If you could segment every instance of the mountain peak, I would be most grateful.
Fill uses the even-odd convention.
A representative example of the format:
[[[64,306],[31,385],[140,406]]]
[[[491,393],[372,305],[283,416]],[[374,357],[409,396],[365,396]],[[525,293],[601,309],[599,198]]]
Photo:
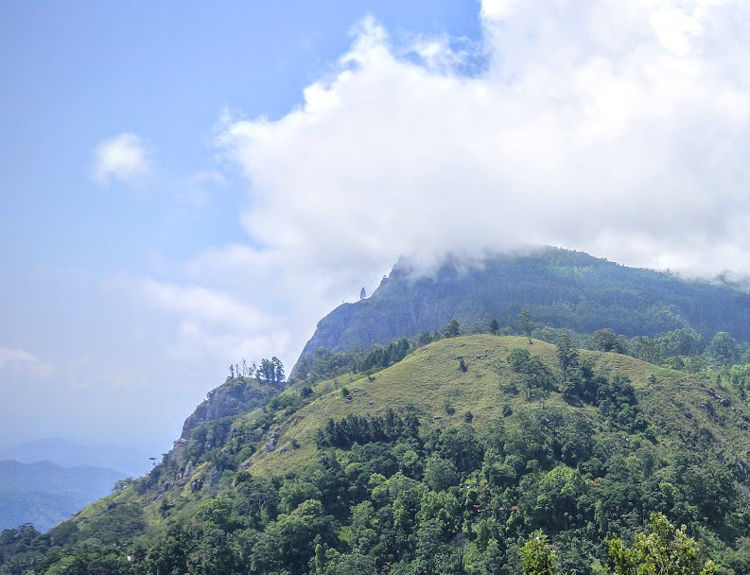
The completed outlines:
[[[300,356],[300,361],[318,349],[345,350],[388,343],[399,337],[416,337],[421,331],[436,332],[454,318],[463,326],[483,324],[495,319],[503,326],[518,327],[518,313],[525,308],[530,310],[536,323],[584,334],[608,327],[625,336],[654,335],[689,326],[710,339],[717,331],[727,331],[740,340],[750,340],[750,295],[730,286],[685,279],[669,273],[629,267],[581,252],[549,247],[538,247],[507,253],[488,254],[480,258],[447,257],[442,265],[428,270],[413,260],[401,259],[368,299],[341,305],[321,320]],[[296,365],[291,376],[299,376]]]

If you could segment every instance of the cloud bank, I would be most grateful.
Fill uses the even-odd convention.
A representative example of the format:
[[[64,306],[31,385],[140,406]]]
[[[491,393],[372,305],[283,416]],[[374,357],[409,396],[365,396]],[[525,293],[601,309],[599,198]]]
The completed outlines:
[[[100,185],[107,186],[112,180],[127,183],[134,183],[148,175],[152,167],[145,148],[139,137],[131,133],[122,133],[99,144],[95,151],[95,162],[93,176],[94,181]]]
[[[448,41],[397,46],[371,17],[357,27],[353,44],[329,76],[305,88],[303,104],[278,120],[257,119],[226,122],[217,141],[224,155],[238,164],[250,185],[250,206],[243,216],[244,225],[260,250],[272,253],[301,269],[369,269],[372,265],[387,266],[404,254],[431,260],[448,250],[473,252],[526,242],[552,244],[584,249],[629,263],[707,273],[748,267],[750,218],[748,183],[749,48],[744,33],[749,20],[747,3],[732,0],[593,2],[487,0],[481,6],[484,35],[481,72],[466,74],[466,60],[479,55],[453,52]]]

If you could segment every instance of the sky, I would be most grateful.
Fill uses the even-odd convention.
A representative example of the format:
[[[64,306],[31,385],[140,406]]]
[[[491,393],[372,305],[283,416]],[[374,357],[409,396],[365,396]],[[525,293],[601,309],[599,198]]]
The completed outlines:
[[[0,4],[0,445],[53,436],[89,443],[115,443],[157,454],[168,450],[185,417],[228,373],[228,364],[277,355],[290,369],[319,319],[342,301],[356,301],[363,285],[369,294],[400,256],[409,256],[427,271],[449,251],[470,257],[531,242],[578,249],[628,265],[667,269],[693,276],[745,278],[750,271],[750,38],[750,6],[741,0],[549,0],[248,2],[40,2]]]

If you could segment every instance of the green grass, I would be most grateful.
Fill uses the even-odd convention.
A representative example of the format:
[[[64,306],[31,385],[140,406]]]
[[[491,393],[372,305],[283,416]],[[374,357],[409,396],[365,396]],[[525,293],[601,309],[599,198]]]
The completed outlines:
[[[506,392],[506,384],[520,381],[518,375],[512,372],[506,361],[509,350],[523,348],[540,357],[554,373],[559,373],[555,346],[535,339],[531,345],[525,337],[504,337],[488,335],[475,335],[444,339],[419,349],[400,362],[367,378],[345,376],[318,385],[317,390],[326,392],[277,426],[280,436],[277,448],[271,452],[261,449],[248,462],[251,473],[264,476],[283,475],[314,464],[317,459],[315,433],[329,418],[340,419],[349,414],[378,415],[390,408],[397,410],[415,409],[424,423],[440,426],[460,425],[467,410],[473,413],[473,425],[480,430],[493,420],[502,417],[502,406],[509,405],[516,414],[525,410],[555,407],[577,410],[594,418],[597,411],[590,406],[572,406],[567,404],[559,393],[551,393],[543,405],[527,401],[522,394],[513,395]],[[630,377],[641,398],[641,406],[647,418],[656,424],[655,432],[669,441],[695,436],[695,429],[708,428],[721,445],[750,440],[750,435],[735,425],[718,425],[718,418],[709,416],[700,404],[706,402],[708,384],[699,377],[660,367],[623,355],[581,350],[581,358],[593,358],[597,370],[610,375],[624,374]],[[338,387],[345,385],[351,393],[351,401],[346,402]],[[743,404],[743,411],[734,412],[736,424],[747,410]],[[468,371],[460,371],[459,358],[464,359]],[[445,411],[448,404],[456,411],[451,416]],[[731,391],[726,389],[720,394],[733,397]],[[655,384],[648,381],[652,373],[656,378]],[[293,440],[300,446],[292,450]]]

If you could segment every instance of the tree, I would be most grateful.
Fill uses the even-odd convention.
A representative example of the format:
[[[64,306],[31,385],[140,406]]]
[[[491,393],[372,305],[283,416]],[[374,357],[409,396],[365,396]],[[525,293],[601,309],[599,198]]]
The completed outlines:
[[[259,367],[256,368],[254,363],[251,369],[251,374],[254,370],[257,379],[262,382],[274,384],[277,383],[283,383],[285,379],[284,367],[282,362],[278,358],[274,356],[270,360],[266,358],[262,359]]]
[[[523,375],[522,381],[525,391],[527,400],[531,400],[533,395],[537,395],[542,400],[547,395],[546,391],[550,384],[552,379],[550,371],[538,356],[530,354],[528,350],[520,348],[514,348],[508,355],[507,361],[510,367],[513,371]]]
[[[540,530],[532,533],[527,541],[520,550],[523,573],[523,575],[555,575],[557,572],[555,565],[556,561],[556,555],[554,551],[549,548],[547,536]]]
[[[433,339],[429,332],[423,330],[417,337],[415,345],[416,347],[420,347],[431,343]]]
[[[498,320],[493,318],[490,323],[489,326],[489,330],[491,334],[496,335],[500,332],[500,328]]]
[[[531,354],[528,350],[520,348],[513,348],[508,355],[507,361],[513,371],[520,373],[526,373],[528,364],[531,358]]]
[[[431,489],[435,491],[443,491],[454,485],[458,484],[460,478],[455,465],[452,461],[443,458],[433,454],[426,462],[424,473],[424,483]]]
[[[562,372],[563,380],[567,380],[569,370],[576,367],[578,364],[579,355],[577,350],[572,344],[571,339],[567,334],[563,334],[558,339],[556,344],[558,361],[560,368]]]
[[[609,328],[605,328],[595,332],[586,340],[585,344],[587,348],[595,351],[612,352],[623,354],[627,352],[627,343],[622,336],[617,336],[613,330]]]
[[[366,296],[366,291],[364,287],[362,287],[360,291],[359,299],[362,300],[366,299],[367,295]]]
[[[718,332],[711,341],[711,351],[712,355],[717,362],[722,365],[730,365],[739,362],[740,356],[739,346],[731,335],[726,332]]]
[[[531,336],[533,329],[532,314],[528,309],[524,308],[519,312],[519,317],[522,323],[522,329],[525,335],[527,336],[529,343],[532,343]]]
[[[444,326],[443,331],[443,335],[448,338],[453,337],[460,335],[460,327],[458,321],[453,319]]]
[[[271,361],[273,366],[274,374],[274,381],[277,383],[283,383],[285,379],[284,367],[282,362],[278,358],[274,356]]]
[[[681,328],[667,333],[658,340],[662,357],[675,356],[692,356],[702,354],[705,348],[705,340],[699,333],[690,328]]]
[[[699,560],[697,543],[686,535],[686,527],[675,528],[662,513],[651,514],[648,529],[648,534],[636,533],[632,548],[628,548],[619,538],[615,537],[609,542],[609,556],[615,568],[615,575],[636,575],[654,573],[685,575],[711,575],[717,572],[717,567],[711,560],[703,563]]]
[[[260,361],[260,365],[257,370],[257,379],[267,383],[271,383],[275,381],[275,367],[271,360],[264,358]]]
[[[659,363],[661,359],[661,347],[657,341],[647,336],[640,336],[632,340],[633,350],[635,357],[650,363]]]
[[[373,558],[355,551],[351,554],[344,555],[337,559],[333,568],[333,575],[376,575],[378,572],[375,562]]]
[[[587,489],[587,483],[578,470],[564,465],[559,465],[547,473],[539,483],[539,493],[534,503],[534,514],[538,522],[537,525],[545,525],[557,529],[569,529],[572,522],[576,521],[579,506]]]
[[[136,480],[131,477],[126,477],[128,478],[121,479],[116,482],[113,487],[112,490],[113,493],[118,493],[122,491],[128,487],[136,483]]]

